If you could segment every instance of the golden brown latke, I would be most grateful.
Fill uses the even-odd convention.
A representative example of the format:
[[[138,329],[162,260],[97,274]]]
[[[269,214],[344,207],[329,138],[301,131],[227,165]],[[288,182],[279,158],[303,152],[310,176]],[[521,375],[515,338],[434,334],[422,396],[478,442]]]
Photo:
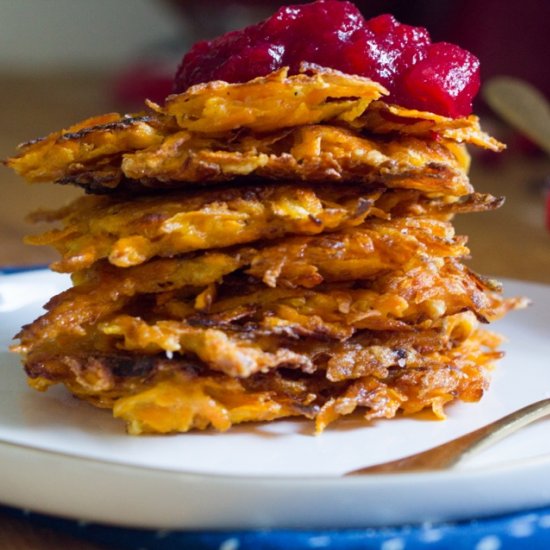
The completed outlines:
[[[348,129],[324,125],[306,125],[262,136],[242,134],[229,139],[225,136],[220,138],[204,137],[185,131],[171,134],[159,145],[125,155],[122,161],[122,174],[131,180],[136,180],[146,187],[180,188],[189,182],[211,183],[230,180],[236,177],[252,176],[272,180],[291,180],[312,182],[349,181],[382,184],[390,188],[410,188],[427,192],[463,195],[473,192],[466,175],[470,158],[461,147],[453,143],[398,136],[390,140],[364,137]]]
[[[33,219],[41,221],[61,221],[64,227],[27,239],[32,244],[51,244],[62,254],[62,260],[53,264],[53,269],[60,271],[76,271],[87,267],[99,259],[106,258],[117,267],[127,267],[142,263],[155,256],[172,256],[196,250],[224,247],[264,239],[271,239],[290,234],[315,234],[359,225],[370,215],[386,216],[375,208],[375,201],[383,194],[381,189],[352,186],[313,186],[266,185],[255,187],[242,187],[141,197],[128,200],[105,197],[84,197],[57,211],[36,213]]]
[[[88,166],[110,162],[115,158],[119,164],[122,154],[160,144],[167,131],[165,124],[158,115],[121,115],[116,112],[89,118],[66,129],[55,132],[47,136],[20,145],[18,155],[7,160],[6,164],[30,182],[57,181],[74,172],[81,172]]]
[[[427,264],[377,277],[362,288],[350,283],[321,285],[314,290],[269,288],[258,282],[244,282],[242,276],[235,275],[221,284],[203,289],[191,287],[180,291],[167,291],[154,294],[133,294],[131,277],[127,285],[111,286],[111,295],[103,293],[101,287],[89,295],[77,287],[53,299],[47,314],[22,329],[18,350],[35,359],[67,353],[79,354],[84,350],[108,353],[123,349],[139,353],[175,352],[198,357],[212,368],[234,376],[246,376],[257,371],[291,365],[304,369],[309,368],[296,353],[296,348],[282,343],[278,338],[346,341],[361,330],[388,331],[425,331],[439,327],[450,316],[468,310],[483,322],[499,318],[509,310],[524,305],[521,301],[503,299],[457,261],[433,261]]]
[[[430,113],[387,104],[383,100],[375,101],[387,93],[382,86],[366,78],[341,73],[331,69],[303,65],[301,74],[288,77],[288,68],[281,69],[264,77],[260,77],[245,83],[230,84],[219,81],[196,85],[182,93],[168,97],[164,107],[151,105],[158,113],[175,117],[178,127],[198,134],[218,136],[227,135],[232,131],[246,129],[259,134],[297,126],[325,123],[356,128],[375,134],[389,133],[422,137],[432,139],[436,136],[459,143],[469,143],[496,151],[502,150],[505,146],[484,133],[479,126],[479,119],[474,116],[456,119]]]
[[[109,197],[84,197],[57,211],[39,211],[30,218],[35,221],[61,222],[62,227],[26,239],[27,243],[38,245],[53,245],[63,258],[50,266],[57,271],[73,272],[86,268],[104,257],[118,267],[128,267],[140,264],[156,256],[173,256],[193,251],[224,247],[267,239],[274,239],[293,234],[313,235],[356,227],[371,218],[388,219],[395,216],[431,216],[438,219],[447,219],[455,212],[484,211],[498,207],[503,200],[487,195],[472,195],[461,197],[428,198],[414,191],[400,190],[389,191],[361,186],[327,185],[266,185],[254,187],[245,186],[206,191],[183,192],[152,196],[137,197],[132,200]]]
[[[361,115],[372,101],[388,93],[383,86],[369,79],[355,75],[348,75],[332,69],[304,66],[301,74],[288,76],[288,67],[280,69],[266,76],[256,78],[248,82],[232,84],[221,81],[215,81],[193,86],[180,94],[168,96],[163,107],[151,105],[158,112],[175,118],[179,127],[198,134],[213,135],[226,135],[231,131],[244,128],[260,133],[311,124],[317,124],[327,120],[349,122]]]
[[[254,276],[270,287],[293,287],[300,286],[311,288],[325,282],[337,282],[367,279],[404,266],[420,258],[464,257],[469,254],[465,237],[455,236],[453,227],[450,222],[429,218],[402,217],[389,220],[369,219],[360,226],[342,231],[306,237],[288,237],[273,243],[268,243],[262,248],[253,252],[244,273]]]
[[[371,103],[362,116],[349,122],[349,126],[357,130],[369,132],[376,134],[394,134],[421,137],[428,139],[442,139],[457,143],[469,143],[495,152],[499,152],[505,149],[505,145],[501,143],[481,130],[478,117],[473,115],[463,118],[449,118],[428,112],[409,109],[396,105],[388,104],[383,101],[376,101]]]
[[[500,337],[486,331],[478,331],[461,345],[444,356],[436,359],[433,365],[423,368],[389,368],[388,376],[382,379],[371,376],[362,377],[352,382],[347,381],[345,389],[338,395],[333,395],[323,405],[315,419],[316,432],[320,433],[331,423],[343,416],[354,413],[358,409],[368,409],[363,415],[366,420],[377,418],[393,418],[400,410],[408,415],[430,407],[437,418],[445,419],[444,406],[449,402],[459,400],[470,402],[479,401],[489,384],[489,377],[494,361],[502,357],[502,353],[494,350],[501,342]]]
[[[257,282],[247,285],[236,279],[233,289],[230,281],[219,286],[211,297],[208,309],[196,308],[196,294],[181,297],[176,293],[161,293],[156,295],[154,304],[147,304],[146,308],[127,309],[118,317],[114,314],[99,324],[99,331],[115,337],[119,349],[159,351],[186,351],[191,335],[203,333],[189,329],[214,329],[244,334],[246,338],[254,339],[262,335],[274,335],[304,338],[346,340],[359,330],[390,331],[425,330],[437,325],[443,317],[470,310],[483,322],[497,319],[510,309],[521,306],[518,302],[505,300],[489,290],[483,282],[461,266],[449,261],[442,265],[438,262],[377,278],[364,288],[351,284],[322,285],[312,290],[296,289],[267,289]]]
[[[406,270],[397,270],[366,281],[324,284],[312,289],[290,288],[267,288],[262,284],[255,281],[247,281],[237,275],[224,279],[224,283],[218,286],[215,297],[201,315],[225,315],[231,317],[231,312],[241,311],[243,307],[250,312],[273,312],[273,308],[283,311],[292,310],[305,315],[352,324],[373,323],[373,326],[359,328],[375,328],[378,318],[389,318],[387,322],[399,326],[398,318],[439,318],[447,310],[469,307],[475,310],[480,317],[490,316],[492,297],[487,295],[488,285],[460,264],[452,260],[429,259]],[[157,308],[167,314],[173,310],[175,318],[183,318],[177,312],[191,312],[197,309],[193,298],[185,296],[181,301],[176,290],[166,301],[159,298]],[[273,317],[264,319],[268,325],[274,322]],[[433,300],[442,300],[443,303],[433,304]]]
[[[493,150],[501,150],[504,146],[481,131],[477,117],[454,119],[375,101],[385,90],[379,85],[367,79],[320,68],[309,68],[307,73],[288,77],[285,69],[243,84],[215,82],[195,86],[182,94],[169,97],[164,108],[151,104],[153,110],[144,114],[130,115],[108,114],[88,119],[44,138],[20,145],[18,154],[6,163],[29,181],[52,181],[77,184],[93,192],[108,192],[122,187],[138,191],[144,188],[180,187],[190,182],[221,181],[244,176],[305,180],[372,181],[376,178],[390,186],[450,191],[457,195],[472,192],[464,174],[470,159],[456,143],[470,143]],[[415,184],[412,175],[420,179]]]
[[[493,361],[502,355],[494,350],[501,339],[490,333],[478,330],[448,349],[416,356],[420,361],[404,365],[401,359],[384,368],[362,369],[366,373],[352,379],[329,380],[324,369],[306,373],[283,368],[242,378],[232,377],[209,370],[199,362],[175,357],[131,355],[118,353],[106,355],[90,354],[49,356],[43,361],[27,365],[31,385],[40,391],[55,383],[63,383],[78,397],[100,407],[113,408],[114,415],[125,420],[129,432],[135,434],[151,432],[167,433],[212,427],[223,431],[240,422],[269,420],[289,416],[304,416],[315,420],[317,433],[338,418],[360,409],[366,419],[393,417],[400,409],[409,414],[430,406],[437,416],[444,417],[443,405],[452,400],[478,401],[487,385],[487,375]]]
[[[443,140],[426,140],[408,136],[397,136],[390,140],[386,138],[367,138],[351,130],[339,127],[322,125],[308,125],[260,136],[244,134],[217,138],[198,135],[187,131],[172,132],[160,143],[141,150],[120,155],[102,157],[86,162],[72,162],[63,174],[52,174],[59,183],[72,183],[96,193],[117,189],[139,191],[154,189],[178,189],[187,187],[191,184],[214,184],[240,178],[264,178],[270,180],[293,180],[313,182],[355,182],[383,184],[389,188],[416,189],[427,192],[463,195],[472,192],[466,173],[469,166],[469,156],[462,146]]]
[[[282,355],[278,367],[293,368],[311,374],[320,370],[326,372],[326,377],[333,382],[375,374],[387,375],[387,369],[393,366],[419,368],[434,362],[434,354],[447,352],[460,345],[478,330],[479,322],[472,312],[463,312],[440,319],[430,329],[411,331],[359,331],[351,338],[342,342],[325,339],[300,338],[296,335],[268,335],[258,331],[224,330],[220,323],[217,329],[193,330],[197,327],[187,326],[188,332],[197,343],[200,337],[209,341],[213,348],[195,346],[197,353],[182,350],[165,352],[167,356],[179,358],[187,357],[190,361],[200,359],[204,366],[231,376],[248,377],[258,372],[266,372],[275,368],[273,360],[277,352],[281,351],[293,360],[285,362]],[[44,341],[39,345],[34,344],[26,356],[26,369],[31,378],[41,377],[56,382],[62,381],[65,375],[64,358],[68,357],[108,355],[118,356],[123,352],[103,338],[104,346],[97,346],[98,339],[87,336],[81,339],[66,339],[67,345],[62,347],[51,341]],[[149,357],[157,357],[153,352],[145,353],[135,350],[126,355],[137,363],[129,372],[140,372],[139,363]],[[240,356],[254,357],[253,365],[234,360]],[[116,322],[134,322],[135,318],[117,318]],[[219,354],[229,360],[223,363],[218,359]],[[108,376],[103,368],[101,377]],[[184,325],[180,322],[180,329],[185,330]]]
[[[247,377],[259,372],[266,372],[280,368],[298,369],[307,373],[316,372],[326,360],[329,379],[334,381],[353,378],[384,369],[395,364],[424,365],[423,361],[429,361],[435,365],[437,357],[415,352],[416,339],[422,340],[425,332],[439,332],[443,342],[443,327],[452,320],[464,333],[476,324],[474,315],[469,312],[457,314],[431,321],[426,329],[396,331],[396,335],[410,334],[410,346],[391,346],[392,340],[389,332],[384,332],[380,338],[381,331],[356,331],[354,336],[341,341],[304,334],[300,329],[289,330],[282,334],[274,334],[248,326],[243,330],[234,330],[221,327],[214,328],[195,326],[179,321],[159,321],[151,325],[135,317],[121,316],[101,324],[99,330],[112,337],[108,344],[112,353],[125,351],[139,355],[149,355],[165,351],[202,362],[211,369],[235,377]],[[100,350],[91,346],[89,340],[85,343],[74,342],[61,351],[66,355],[72,348],[75,353],[81,353],[87,349],[91,354]],[[45,351],[38,348],[29,356],[29,361],[34,361]],[[441,342],[437,351],[446,350]],[[44,353],[47,358],[56,353]],[[348,369],[342,368],[345,360]],[[373,339],[379,344],[372,344]],[[456,320],[461,315],[461,321]]]

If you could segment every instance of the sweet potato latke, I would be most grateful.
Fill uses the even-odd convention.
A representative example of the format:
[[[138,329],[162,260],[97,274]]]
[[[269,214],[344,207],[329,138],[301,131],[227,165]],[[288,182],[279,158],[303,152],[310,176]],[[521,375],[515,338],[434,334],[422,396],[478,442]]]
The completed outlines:
[[[51,268],[72,274],[73,286],[50,300],[43,315],[21,330],[16,350],[21,353],[30,384],[40,391],[61,382],[77,397],[112,410],[132,434],[181,432],[211,427],[223,431],[238,423],[296,416],[314,420],[317,434],[340,417],[359,411],[367,421],[430,408],[442,419],[445,405],[452,400],[478,401],[486,390],[494,361],[501,356],[498,336],[480,327],[526,304],[523,299],[503,299],[498,283],[475,275],[462,262],[469,254],[465,237],[455,235],[452,220],[454,214],[492,210],[503,204],[500,198],[475,193],[468,179],[469,158],[464,143],[498,151],[504,146],[480,130],[476,116],[454,119],[385,103],[386,89],[367,79],[304,64],[301,74],[289,76],[287,68],[242,84],[214,82],[194,86],[139,115],[101,115],[22,146],[8,164],[28,180],[80,185],[91,193],[58,210],[36,212],[31,219],[56,223],[58,227],[27,239],[28,243],[53,245],[62,256]]]
[[[288,78],[286,69],[244,84],[211,83],[195,86],[182,94],[169,97],[164,107],[153,105],[150,112],[126,116],[111,114],[92,118],[38,140],[20,145],[18,155],[8,160],[7,164],[31,182],[54,181],[79,185],[92,192],[110,192],[118,187],[138,190],[143,187],[155,189],[187,186],[191,183],[225,181],[246,176],[258,178],[327,181],[381,181],[392,187],[412,188],[458,195],[471,192],[465,173],[469,159],[459,143],[470,143],[493,150],[499,150],[504,146],[481,131],[476,117],[453,119],[374,101],[386,92],[381,86],[367,79],[318,68]]]

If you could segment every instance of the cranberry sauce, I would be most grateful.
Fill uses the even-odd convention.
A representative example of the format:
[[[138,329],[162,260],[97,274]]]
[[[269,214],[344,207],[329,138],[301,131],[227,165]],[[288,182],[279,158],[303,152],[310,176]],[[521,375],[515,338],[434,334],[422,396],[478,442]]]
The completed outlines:
[[[429,111],[451,117],[465,116],[471,113],[473,99],[479,88],[479,60],[472,54],[449,42],[431,43],[427,29],[401,24],[392,15],[383,15],[367,20],[351,2],[334,0],[319,0],[308,4],[282,7],[270,18],[258,24],[195,44],[184,57],[175,77],[175,92],[181,92],[194,84],[215,80],[242,82],[267,74],[283,66],[290,66],[291,75],[297,73],[302,62],[307,62],[370,78],[384,85],[391,92],[386,101],[397,103],[405,107]]]

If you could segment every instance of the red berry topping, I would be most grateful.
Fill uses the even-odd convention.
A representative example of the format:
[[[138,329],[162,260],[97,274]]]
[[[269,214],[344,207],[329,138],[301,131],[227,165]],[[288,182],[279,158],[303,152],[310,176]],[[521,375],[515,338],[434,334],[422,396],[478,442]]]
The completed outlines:
[[[346,58],[352,60],[351,68],[357,74],[368,77],[384,85],[392,94],[401,74],[413,64],[425,58],[430,44],[430,38],[427,29],[400,24],[392,15],[382,15],[365,22],[364,28],[354,36],[354,40],[346,50]]]
[[[429,110],[449,116],[454,118],[470,114],[472,110],[472,101],[480,88],[479,65],[479,60],[472,54],[452,44],[442,42],[433,44],[429,47],[427,57],[404,72],[396,92],[397,100],[401,99],[407,102],[408,106],[423,110]]]
[[[445,43],[432,44],[427,29],[401,24],[392,15],[382,15],[366,21],[352,2],[333,0],[318,0],[309,4],[282,7],[270,18],[256,25],[226,34],[210,41],[198,42],[184,57],[175,77],[175,92],[180,92],[195,84],[215,80],[224,80],[228,82],[243,82],[258,76],[263,76],[283,66],[289,66],[291,74],[297,73],[302,62],[307,62],[370,78],[384,85],[391,92],[387,101],[452,117],[465,116],[471,112],[471,103],[479,87],[479,61],[470,53],[454,45]]]

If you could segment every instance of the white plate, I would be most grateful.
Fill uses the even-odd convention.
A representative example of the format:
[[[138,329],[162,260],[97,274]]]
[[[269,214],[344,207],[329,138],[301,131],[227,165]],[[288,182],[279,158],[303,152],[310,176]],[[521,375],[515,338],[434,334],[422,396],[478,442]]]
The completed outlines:
[[[347,419],[332,426],[320,437],[312,436],[310,422],[286,421],[239,427],[226,433],[194,433],[163,437],[151,436],[131,437],[124,433],[122,424],[107,413],[75,400],[61,386],[40,394],[28,388],[17,357],[5,351],[13,333],[40,313],[40,305],[68,284],[68,278],[43,271],[0,276],[0,502],[67,517],[124,525],[160,528],[182,528],[359,527],[468,518],[550,504],[550,441],[547,422],[539,421],[474,458],[454,471],[347,478],[340,477],[344,471],[417,452],[472,430],[526,404],[550,396],[550,287],[510,281],[506,285],[506,294],[530,296],[535,304],[527,310],[513,313],[494,327],[508,338],[506,358],[497,366],[490,391],[480,403],[448,406],[449,419],[442,422],[405,417],[366,425]]]

